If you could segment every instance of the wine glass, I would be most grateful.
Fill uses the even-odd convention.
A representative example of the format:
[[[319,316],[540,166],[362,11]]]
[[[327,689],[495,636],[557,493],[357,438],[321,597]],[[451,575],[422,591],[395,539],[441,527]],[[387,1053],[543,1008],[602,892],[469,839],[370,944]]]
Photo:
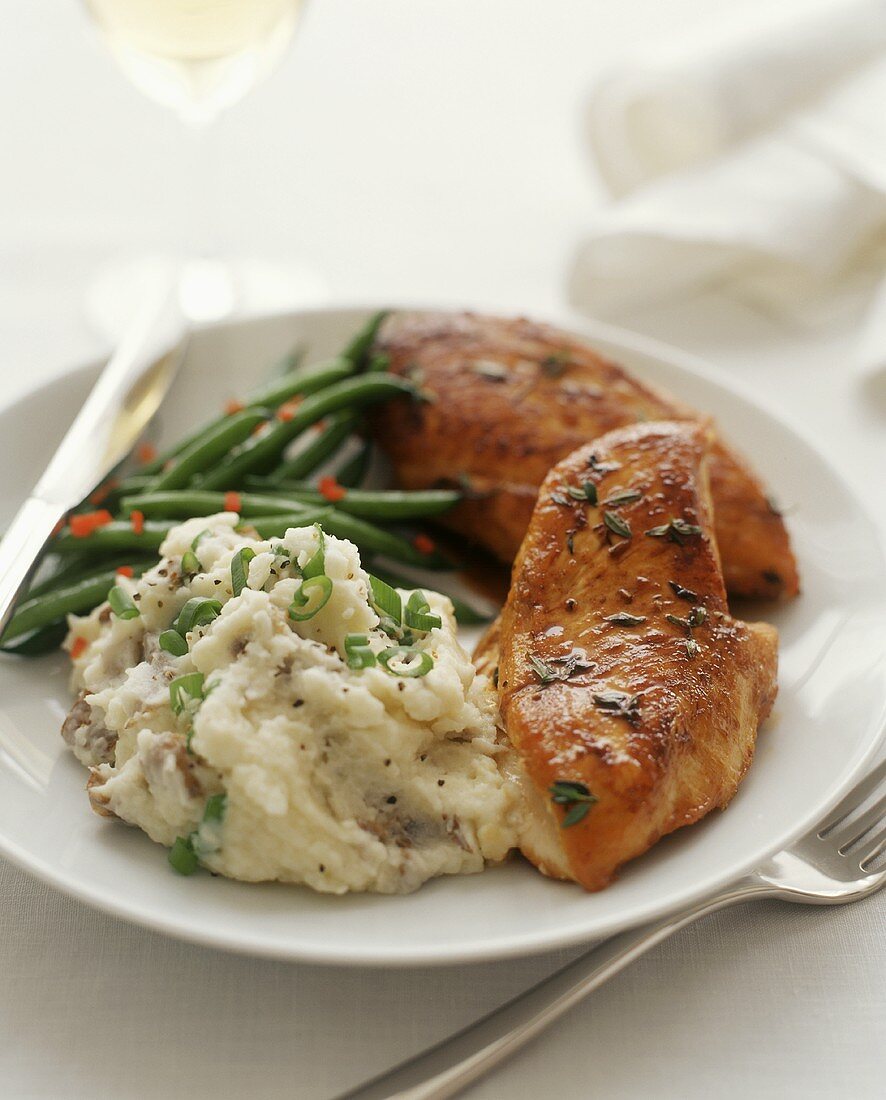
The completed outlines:
[[[199,135],[226,108],[236,103],[279,62],[291,41],[304,7],[304,0],[84,0],[87,8],[117,63],[133,83],[150,98],[169,107]],[[89,311],[102,330],[116,334],[150,284],[176,269],[184,313],[196,321],[216,320],[237,311],[256,312],[321,298],[324,288],[316,274],[305,269],[253,260],[221,261],[212,257],[205,230],[206,195],[194,195],[191,223],[205,238],[192,244],[190,255],[182,258],[142,257],[106,266],[89,291]]]

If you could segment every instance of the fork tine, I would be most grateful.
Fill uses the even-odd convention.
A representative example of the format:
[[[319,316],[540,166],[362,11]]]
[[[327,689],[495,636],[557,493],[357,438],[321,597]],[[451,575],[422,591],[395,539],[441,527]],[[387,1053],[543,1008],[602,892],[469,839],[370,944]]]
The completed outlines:
[[[853,788],[820,825],[817,831],[819,836],[824,836],[867,799],[886,778],[886,758],[878,766]]]
[[[841,853],[859,840],[882,820],[886,817],[886,794],[871,807],[871,808],[858,818],[832,832],[828,838],[829,841],[835,843]]]
[[[859,865],[863,868],[874,860],[886,847],[886,827],[869,840],[866,850],[859,860]]]

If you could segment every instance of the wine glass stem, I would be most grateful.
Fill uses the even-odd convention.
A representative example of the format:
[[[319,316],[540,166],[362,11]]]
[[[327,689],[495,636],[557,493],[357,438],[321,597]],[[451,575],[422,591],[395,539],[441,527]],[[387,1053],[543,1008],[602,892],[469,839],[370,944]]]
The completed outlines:
[[[213,119],[205,114],[190,116],[184,112],[182,118],[192,131],[191,154],[191,168],[187,180],[188,228],[186,249],[182,264],[180,292],[183,311],[197,323],[216,321],[233,313],[238,299],[232,270],[218,258],[219,190],[220,171],[214,162],[217,158],[210,130]]]

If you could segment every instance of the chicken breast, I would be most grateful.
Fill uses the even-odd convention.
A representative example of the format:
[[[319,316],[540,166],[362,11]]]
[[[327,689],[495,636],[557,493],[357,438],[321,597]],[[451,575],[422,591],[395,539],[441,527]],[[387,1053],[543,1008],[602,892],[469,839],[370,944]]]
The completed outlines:
[[[414,378],[431,400],[421,403],[400,400],[383,405],[373,415],[373,437],[391,459],[399,482],[408,489],[455,483],[465,485],[471,497],[444,520],[507,563],[512,562],[529,522],[539,487],[552,466],[580,446],[619,426],[656,419],[699,419],[698,413],[638,380],[570,335],[522,319],[508,320],[468,314],[399,313],[387,319],[375,349],[389,357],[392,372]],[[713,444],[710,475],[716,510],[716,528],[727,586],[733,595],[762,598],[793,597],[798,591],[798,576],[785,525],[752,470],[721,442]]]
[[[648,850],[660,837],[730,802],[751,761],[758,727],[769,712],[776,694],[777,632],[770,625],[741,623],[730,617],[713,529],[705,461],[711,438],[703,425],[660,421],[619,429],[580,449],[553,468],[544,482],[514,569],[512,587],[498,627],[489,633],[480,658],[491,664],[495,645],[500,645],[498,680],[503,728],[516,752],[512,767],[522,781],[528,808],[520,848],[544,873],[577,882],[590,891],[607,886],[621,865]]]

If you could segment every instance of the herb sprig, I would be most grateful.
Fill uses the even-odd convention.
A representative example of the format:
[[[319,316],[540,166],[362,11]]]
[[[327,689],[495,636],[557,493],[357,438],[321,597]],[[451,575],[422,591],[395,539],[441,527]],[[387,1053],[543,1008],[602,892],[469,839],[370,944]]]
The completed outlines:
[[[566,780],[557,780],[550,786],[549,791],[553,803],[568,808],[561,823],[561,828],[569,828],[581,822],[587,815],[591,806],[598,801],[586,785],[578,781]]]

